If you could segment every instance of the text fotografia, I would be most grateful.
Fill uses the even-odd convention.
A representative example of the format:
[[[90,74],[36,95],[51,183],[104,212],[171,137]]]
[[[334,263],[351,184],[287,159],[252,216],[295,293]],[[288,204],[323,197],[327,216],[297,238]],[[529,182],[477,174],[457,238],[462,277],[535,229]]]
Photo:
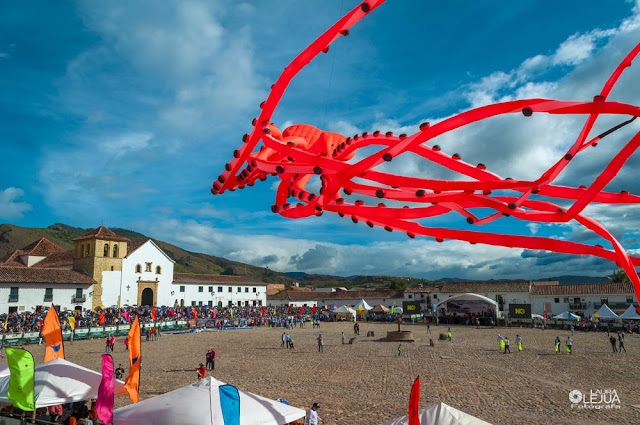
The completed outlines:
[[[572,404],[570,408],[583,409],[620,409],[620,400],[617,394],[616,390],[605,389],[603,390],[590,390],[589,393],[583,393],[578,390],[572,390],[569,394],[569,398]]]

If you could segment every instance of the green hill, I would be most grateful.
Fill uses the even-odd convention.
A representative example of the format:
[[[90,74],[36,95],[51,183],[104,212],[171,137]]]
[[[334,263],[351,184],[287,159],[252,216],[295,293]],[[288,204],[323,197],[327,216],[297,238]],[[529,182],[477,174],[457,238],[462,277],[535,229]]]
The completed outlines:
[[[255,278],[268,283],[290,283],[293,279],[283,273],[275,272],[271,270],[200,253],[191,252],[171,244],[151,238],[134,231],[118,228],[109,228],[114,232],[133,241],[144,241],[150,238],[160,247],[176,262],[174,271],[180,273],[241,275]],[[92,230],[73,227],[63,224],[57,223],[46,228],[26,228],[8,224],[0,224],[0,258],[4,258],[15,251],[28,245],[42,237],[44,237],[65,249],[73,249],[72,239],[86,234]]]

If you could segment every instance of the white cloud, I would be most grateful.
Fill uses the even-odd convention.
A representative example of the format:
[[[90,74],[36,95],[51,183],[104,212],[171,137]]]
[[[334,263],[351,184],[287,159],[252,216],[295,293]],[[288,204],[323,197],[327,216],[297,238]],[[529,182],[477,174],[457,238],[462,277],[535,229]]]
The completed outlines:
[[[24,192],[22,189],[14,187],[9,187],[3,190],[0,190],[0,219],[9,220],[15,220],[23,218],[24,214],[32,209],[31,205],[25,202],[18,202],[18,200],[24,196]]]
[[[135,132],[133,133],[128,133],[116,136],[112,138],[103,140],[98,146],[101,151],[114,157],[114,158],[118,158],[130,153],[142,150],[149,146],[149,141],[153,138],[153,134],[149,132]]]

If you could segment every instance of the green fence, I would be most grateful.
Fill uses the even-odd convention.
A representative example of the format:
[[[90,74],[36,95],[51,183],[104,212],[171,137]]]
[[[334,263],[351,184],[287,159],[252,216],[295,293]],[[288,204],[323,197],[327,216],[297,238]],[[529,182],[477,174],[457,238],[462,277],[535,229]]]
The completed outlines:
[[[104,338],[111,334],[118,336],[127,335],[130,328],[129,324],[102,327],[82,328],[77,328],[73,333],[73,340],[100,338]],[[31,344],[39,342],[40,336],[38,332],[26,332],[24,333],[9,333],[2,335],[2,346]],[[155,327],[161,331],[167,331],[184,329],[188,327],[187,321],[173,321],[169,322],[146,323],[142,325],[142,329],[147,328]],[[63,333],[64,342],[70,340],[72,332],[66,329]],[[0,425],[3,425],[1,421],[0,419]]]

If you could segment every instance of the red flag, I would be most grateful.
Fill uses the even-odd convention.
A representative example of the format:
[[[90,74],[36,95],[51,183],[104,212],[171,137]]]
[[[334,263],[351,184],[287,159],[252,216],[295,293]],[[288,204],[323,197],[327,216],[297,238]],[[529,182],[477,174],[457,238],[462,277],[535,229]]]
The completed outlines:
[[[420,422],[418,410],[420,395],[420,386],[419,375],[414,382],[411,391],[409,404],[408,411],[408,425],[420,425]]]
[[[290,304],[288,307],[288,313],[291,313],[292,306]]]
[[[265,308],[263,305],[262,310],[262,317],[266,316],[265,315]]]
[[[61,328],[57,313],[53,305],[52,305],[49,310],[42,325],[41,332],[45,341],[46,347],[44,362],[47,362],[59,358],[64,359],[64,348]]]
[[[99,324],[104,324],[105,322],[105,312],[100,312],[99,317]]]
[[[316,309],[316,305],[313,305],[312,310],[312,314],[315,314]]]
[[[151,316],[153,321],[156,321],[157,319],[157,312],[156,307],[152,307],[151,310]]]

